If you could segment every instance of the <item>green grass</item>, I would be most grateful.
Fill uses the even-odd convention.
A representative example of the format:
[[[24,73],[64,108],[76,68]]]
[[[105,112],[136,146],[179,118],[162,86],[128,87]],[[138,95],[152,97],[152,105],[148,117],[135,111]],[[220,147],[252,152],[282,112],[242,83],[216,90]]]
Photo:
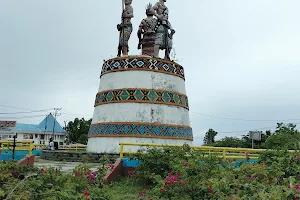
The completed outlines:
[[[138,195],[143,192],[145,188],[137,183],[132,179],[128,178],[122,178],[117,181],[112,183],[112,184],[105,186],[104,189],[105,193],[108,194],[111,200],[116,200],[133,199],[137,199]]]

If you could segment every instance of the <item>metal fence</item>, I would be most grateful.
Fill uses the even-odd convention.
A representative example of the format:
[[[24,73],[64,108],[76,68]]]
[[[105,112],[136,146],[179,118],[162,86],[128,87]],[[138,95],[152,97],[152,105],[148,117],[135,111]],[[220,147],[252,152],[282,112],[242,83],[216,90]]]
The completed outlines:
[[[201,151],[205,156],[214,155],[221,158],[226,159],[245,159],[246,157],[250,159],[258,159],[259,154],[264,151],[266,150],[264,149],[258,149],[238,148],[217,147],[203,146],[190,146],[192,149]],[[139,147],[180,147],[180,145],[175,145],[155,144],[135,143],[120,143],[120,158],[123,158],[125,154],[134,154],[137,152],[135,151],[125,151],[123,147],[128,146],[134,147],[132,146]]]

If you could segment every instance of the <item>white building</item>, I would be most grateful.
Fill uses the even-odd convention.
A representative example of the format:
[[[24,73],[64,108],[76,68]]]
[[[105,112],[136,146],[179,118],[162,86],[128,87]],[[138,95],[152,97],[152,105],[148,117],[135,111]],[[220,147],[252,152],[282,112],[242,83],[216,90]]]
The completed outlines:
[[[38,124],[28,124],[16,123],[16,128],[15,126],[14,130],[17,136],[17,141],[33,141],[35,145],[36,144],[44,144],[48,145],[49,143],[50,138],[53,138],[54,142],[58,142],[59,145],[64,145],[65,142],[66,132],[53,116],[51,112],[45,119]],[[1,133],[0,131],[0,140],[13,140],[13,135],[15,134],[5,134],[5,132]],[[54,136],[53,133],[53,126],[54,128]]]

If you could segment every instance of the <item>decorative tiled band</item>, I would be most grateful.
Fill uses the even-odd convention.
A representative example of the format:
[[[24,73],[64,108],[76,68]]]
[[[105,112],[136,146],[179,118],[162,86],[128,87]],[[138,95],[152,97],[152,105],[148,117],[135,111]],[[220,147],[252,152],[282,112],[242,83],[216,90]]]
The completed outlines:
[[[100,77],[105,74],[112,72],[126,71],[131,70],[137,70],[152,71],[169,74],[177,76],[182,78],[183,79],[185,78],[184,74],[184,70],[182,66],[174,62],[157,58],[150,57],[144,56],[125,56],[127,57],[123,57],[115,58],[105,61],[102,68],[101,75]]]
[[[166,124],[143,123],[139,122],[116,122],[114,123],[100,123],[91,125],[89,131],[89,137],[125,137],[148,138],[155,138],[170,139],[174,139],[193,140],[192,128],[187,126],[172,125]]]
[[[189,109],[188,101],[188,97],[186,95],[178,93],[166,91],[158,90],[143,89],[131,88],[127,88],[123,89],[109,90],[101,92],[100,92],[96,95],[95,106],[111,103],[124,103],[128,102],[141,103],[164,104],[185,107],[183,108]]]

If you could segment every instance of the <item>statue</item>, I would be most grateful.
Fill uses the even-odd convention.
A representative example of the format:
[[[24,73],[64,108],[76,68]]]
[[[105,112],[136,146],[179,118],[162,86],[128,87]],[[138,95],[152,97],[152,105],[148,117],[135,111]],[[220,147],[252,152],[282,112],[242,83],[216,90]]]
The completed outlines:
[[[125,8],[123,9],[122,16],[122,24],[118,24],[117,27],[117,28],[120,33],[119,40],[118,53],[118,57],[122,56],[121,55],[121,53],[126,56],[128,55],[129,49],[128,42],[130,38],[133,29],[132,26],[131,19],[134,17],[133,12],[133,7],[131,6],[132,2],[132,0],[125,0],[123,5],[123,7],[125,3]]]
[[[154,50],[156,35],[155,28],[157,24],[157,19],[155,18],[154,17],[155,12],[152,7],[152,5],[153,4],[149,3],[146,8],[146,12],[147,18],[143,19],[140,24],[139,27],[138,32],[138,36],[139,40],[138,49],[141,49],[141,45],[142,47],[142,55],[154,56]]]
[[[165,4],[166,0],[158,0],[160,1],[156,3],[153,8],[155,10],[155,14],[153,14],[157,17],[158,21],[155,31],[156,31],[156,36],[154,50],[154,56],[158,58],[159,52],[159,50],[165,50],[165,59],[171,60],[170,59],[170,54],[172,47],[172,43],[173,35],[175,34],[175,30],[172,28],[171,24],[168,19],[169,11]],[[171,33],[168,33],[170,29]]]

